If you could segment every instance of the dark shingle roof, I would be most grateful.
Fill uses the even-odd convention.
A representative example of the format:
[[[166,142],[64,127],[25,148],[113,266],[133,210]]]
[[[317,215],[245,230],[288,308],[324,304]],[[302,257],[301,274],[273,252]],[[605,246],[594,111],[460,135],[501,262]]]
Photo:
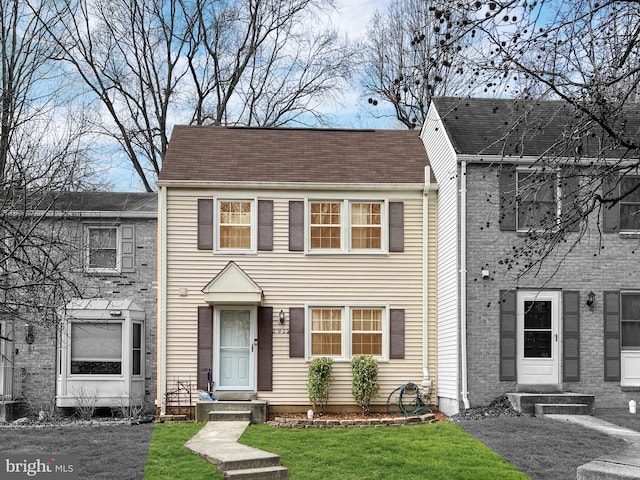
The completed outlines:
[[[86,211],[97,212],[129,212],[133,213],[152,212],[157,212],[157,193],[119,192],[61,192],[55,194],[55,204],[57,209],[69,212],[82,212]]]
[[[449,98],[439,97],[432,100],[443,121],[450,139],[457,153],[471,155],[499,155],[514,156],[571,155],[578,152],[580,156],[597,156],[601,151],[603,133],[601,127],[588,125],[583,117],[565,103],[560,101],[526,101],[509,99],[459,98]],[[625,111],[626,127],[629,134],[637,136],[640,117],[637,109]],[[578,135],[574,132],[578,125]]]
[[[342,130],[320,129],[256,128],[200,126],[175,126],[158,181],[265,182],[367,183],[424,183],[424,168],[428,163],[424,147],[417,131],[399,130]]]

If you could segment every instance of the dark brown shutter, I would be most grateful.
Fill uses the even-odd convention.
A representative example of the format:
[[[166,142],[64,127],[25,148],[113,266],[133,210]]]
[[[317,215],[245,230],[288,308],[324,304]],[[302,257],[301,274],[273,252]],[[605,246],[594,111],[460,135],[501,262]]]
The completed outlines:
[[[502,231],[516,231],[516,170],[514,165],[503,165],[500,170],[499,177],[500,212],[499,224]]]
[[[212,374],[213,348],[213,309],[209,306],[198,306],[198,324],[197,359],[197,388],[202,390],[209,391],[208,379],[213,379]]]
[[[198,216],[197,220],[198,224],[198,249],[203,250],[213,250],[213,220],[214,216],[213,207],[213,199],[198,199]]]
[[[265,251],[273,251],[273,200],[258,200],[258,250]]]
[[[392,359],[403,359],[405,356],[405,309],[390,309],[390,323],[389,327],[390,339],[390,346],[389,357]]]
[[[500,354],[499,377],[500,381],[517,381],[516,355],[517,349],[517,338],[516,333],[517,329],[516,300],[516,291],[512,290],[508,291],[500,290]]]
[[[289,308],[289,356],[292,358],[304,358],[305,354],[305,308]]]
[[[389,202],[389,252],[404,252],[404,202]]]
[[[604,381],[620,381],[620,296],[618,291],[609,291],[604,293]]]
[[[619,202],[612,204],[608,203],[603,203],[602,207],[603,215],[603,231],[606,233],[620,232],[620,207]],[[602,182],[602,196],[605,200],[607,199],[618,198],[620,194],[620,189],[619,180],[617,175],[607,175]]]
[[[135,252],[136,248],[135,241],[135,225],[121,225],[121,271],[126,273],[135,271]]]
[[[581,215],[576,212],[582,209],[576,197],[579,189],[579,184],[578,169],[567,169],[561,178],[561,184],[562,198],[561,209],[563,225],[568,221],[572,221],[571,225],[569,225],[568,230],[574,232],[579,230],[581,220],[577,220]]]
[[[304,251],[304,201],[289,201],[289,251]]]
[[[257,391],[271,391],[272,387],[273,369],[272,370],[273,356],[273,307],[258,307],[258,368]]]
[[[576,382],[580,380],[580,313],[579,292],[575,291],[565,291],[563,294],[563,317],[562,321],[563,325],[563,382]]]

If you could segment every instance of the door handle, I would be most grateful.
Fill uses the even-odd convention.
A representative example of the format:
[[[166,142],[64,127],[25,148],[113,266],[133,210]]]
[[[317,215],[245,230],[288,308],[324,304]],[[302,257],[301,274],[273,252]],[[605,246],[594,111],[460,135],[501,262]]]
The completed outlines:
[[[251,352],[253,352],[254,351],[254,347],[257,346],[258,341],[257,337],[253,342],[251,346]]]
[[[557,343],[558,339],[558,335],[556,332],[555,336],[555,340]]]

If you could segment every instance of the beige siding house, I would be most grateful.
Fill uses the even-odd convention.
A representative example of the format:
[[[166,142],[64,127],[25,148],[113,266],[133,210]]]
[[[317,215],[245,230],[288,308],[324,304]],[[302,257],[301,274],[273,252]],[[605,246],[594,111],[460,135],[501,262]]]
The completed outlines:
[[[436,189],[423,145],[416,132],[398,131],[242,128],[179,126],[175,128],[159,179],[158,403],[163,414],[172,408],[172,394],[182,386],[209,391],[214,398],[254,398],[267,401],[271,410],[306,410],[310,405],[306,387],[309,363],[314,357],[332,357],[334,377],[329,399],[329,409],[357,409],[351,391],[350,359],[356,354],[371,354],[378,360],[381,391],[377,406],[383,410],[390,392],[406,382],[432,386],[432,400],[437,399],[436,302]]]

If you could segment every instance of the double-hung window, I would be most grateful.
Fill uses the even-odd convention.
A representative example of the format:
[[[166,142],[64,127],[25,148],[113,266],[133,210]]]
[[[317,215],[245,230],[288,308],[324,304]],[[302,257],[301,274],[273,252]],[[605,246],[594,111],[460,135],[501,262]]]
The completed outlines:
[[[625,231],[640,232],[640,176],[626,176],[620,179],[621,194],[621,198],[619,203],[620,207],[620,230]]]
[[[554,172],[542,171],[534,169],[518,169],[516,173],[517,207],[517,231],[541,230],[555,227],[560,218],[561,212],[559,198],[560,198],[558,174]]]
[[[384,219],[386,215],[386,203],[382,201],[343,200],[321,201],[308,201],[309,235],[309,251],[313,252],[362,253],[383,252],[387,248],[385,240],[386,229]]]
[[[255,222],[254,201],[239,199],[221,199],[217,200],[216,223],[216,228],[217,250],[222,251],[250,251],[255,250],[254,241],[254,226]]]
[[[309,307],[308,312],[310,327],[310,357],[317,357],[324,356],[336,359],[347,360],[356,355],[370,355],[380,358],[386,358],[388,354],[385,347],[387,333],[387,309],[383,307],[346,306],[317,306]]]
[[[640,292],[621,292],[621,346],[623,350],[640,350]]]
[[[112,226],[86,226],[86,233],[87,257],[87,271],[94,272],[117,272],[120,270],[119,257],[120,246],[118,238],[118,227]]]

